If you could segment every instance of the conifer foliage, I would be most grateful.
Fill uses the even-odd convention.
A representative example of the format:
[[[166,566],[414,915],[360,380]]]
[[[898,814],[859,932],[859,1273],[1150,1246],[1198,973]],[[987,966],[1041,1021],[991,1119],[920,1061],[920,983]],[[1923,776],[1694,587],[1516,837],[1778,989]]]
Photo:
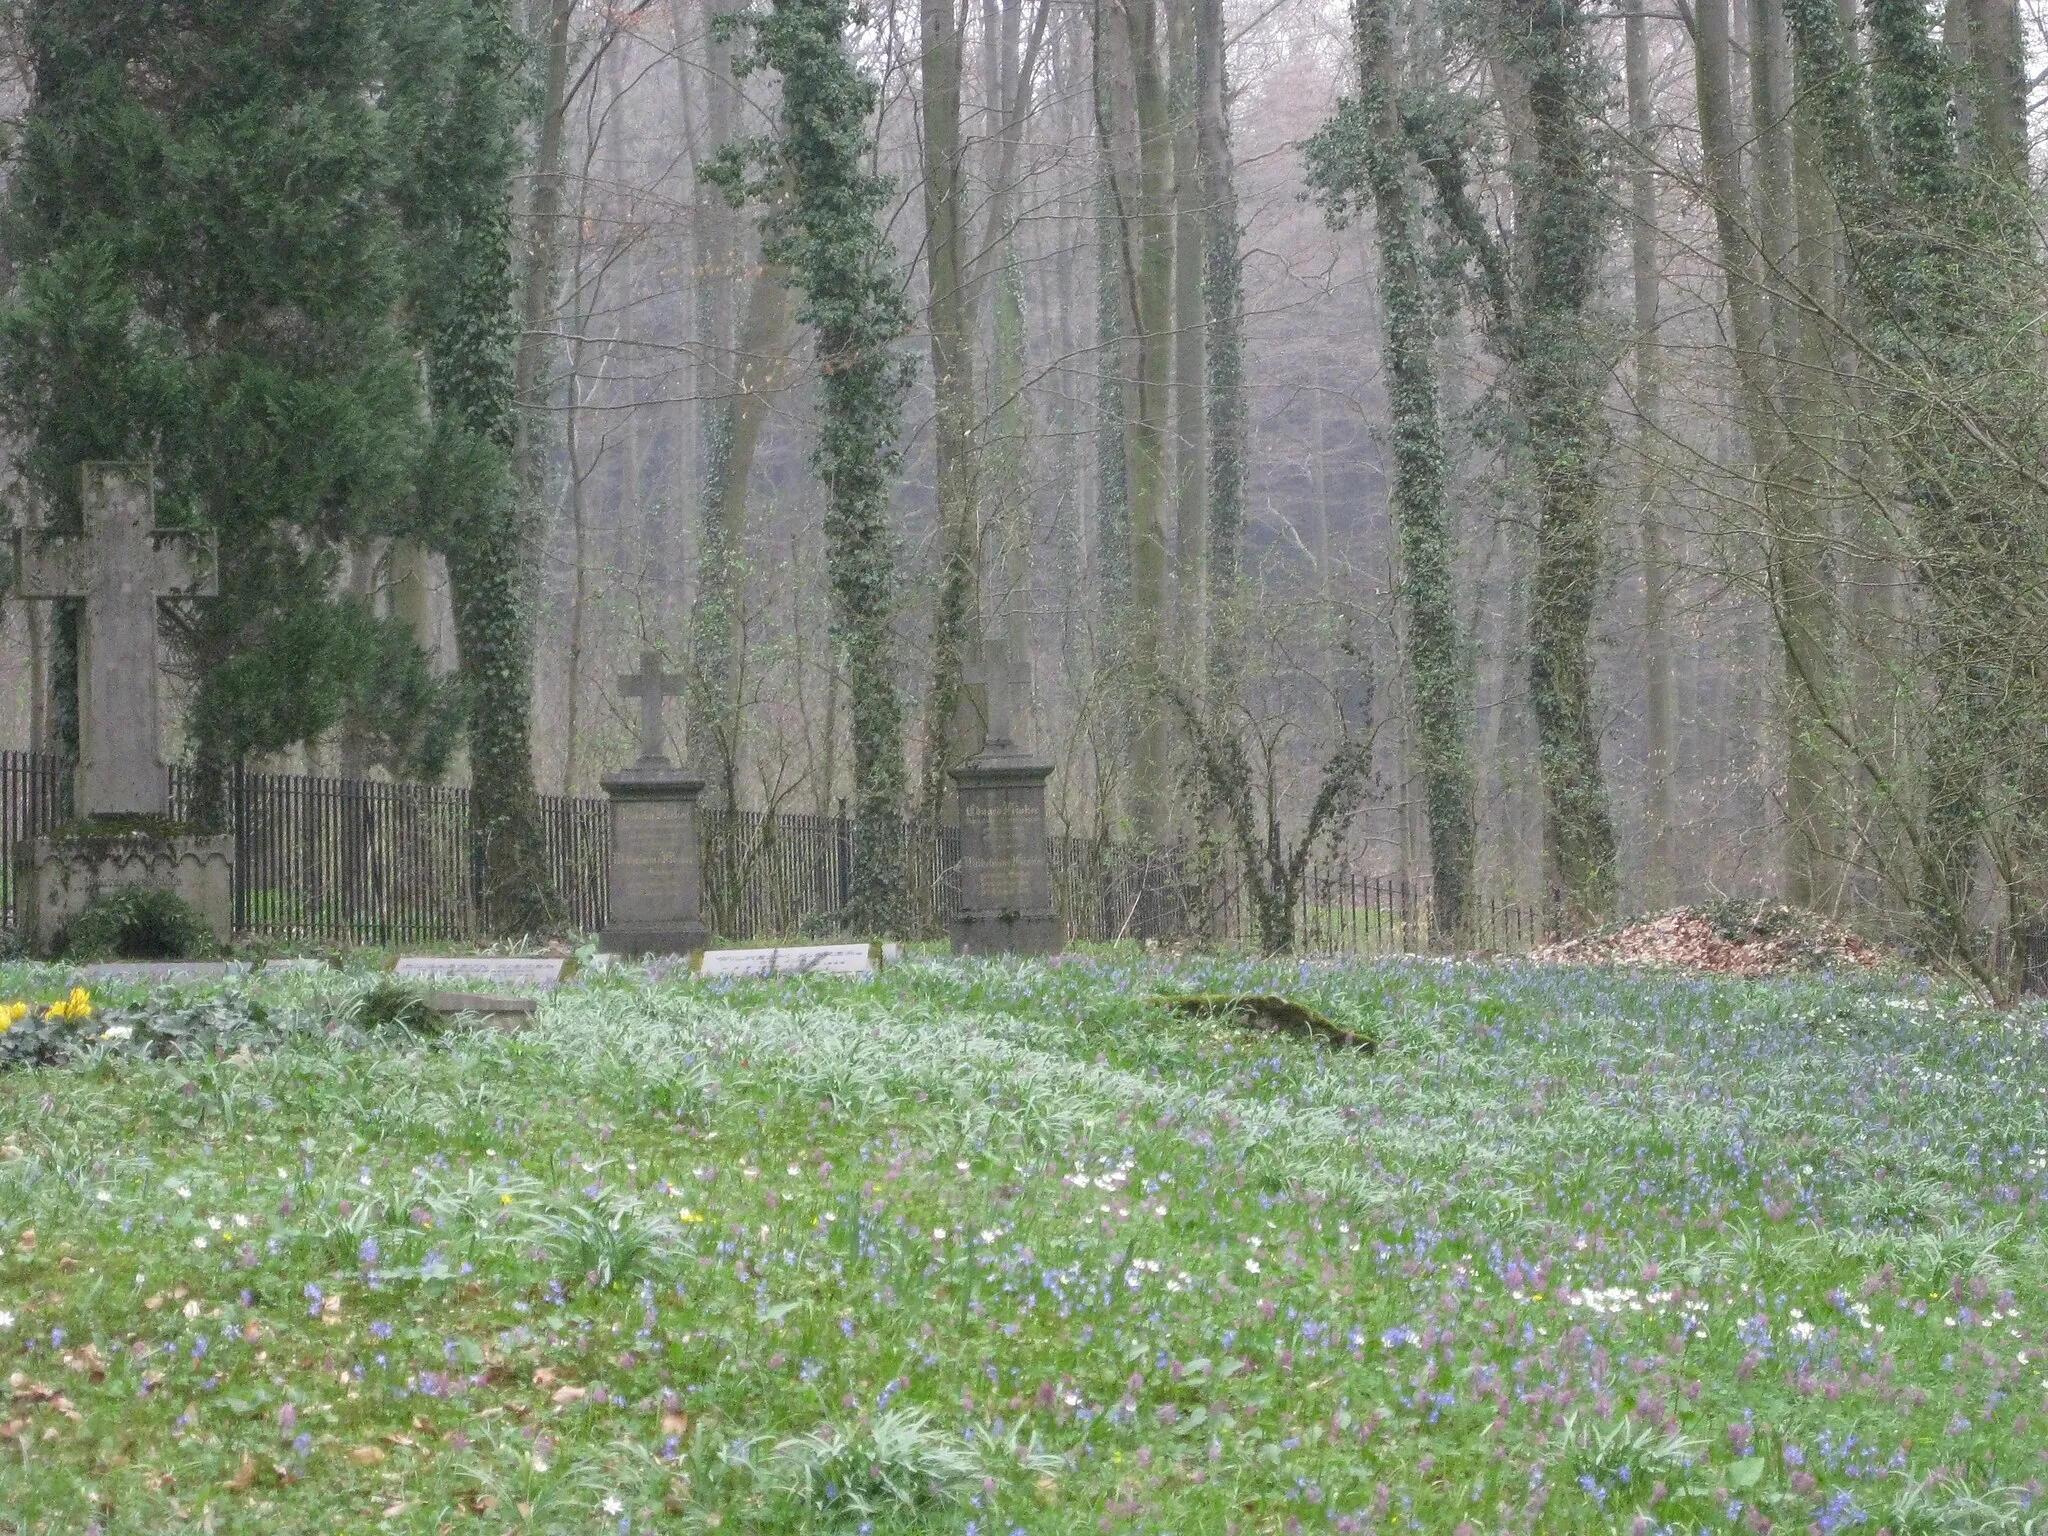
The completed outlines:
[[[381,764],[408,776],[440,773],[466,705],[488,919],[515,932],[551,927],[558,913],[548,885],[529,755],[531,527],[511,474],[513,297],[511,187],[520,152],[523,48],[503,0],[250,0],[199,7],[36,0],[25,19],[35,85],[6,219],[18,283],[1,316],[0,402],[25,445],[20,463],[32,492],[60,518],[75,518],[75,467],[85,459],[151,460],[162,520],[208,526],[220,534],[221,596],[174,618],[174,659],[197,683],[189,725],[204,786],[237,761],[316,739],[345,721]],[[404,623],[340,588],[342,560],[377,537],[413,538],[446,553],[451,579],[462,686],[440,680]]]
[[[412,516],[419,392],[396,317],[402,286],[399,237],[386,192],[392,169],[387,117],[371,88],[385,63],[377,13],[361,0],[254,0],[203,7],[38,0],[25,19],[35,84],[6,215],[18,283],[5,308],[0,400],[23,445],[20,466],[34,495],[57,519],[76,518],[76,468],[81,460],[153,460],[161,520],[210,526],[220,533],[221,597],[173,617],[173,659],[196,683],[189,725],[203,770],[319,736],[353,712],[385,761],[405,772],[436,772],[448,746],[452,702],[404,631],[337,589],[339,565],[349,544],[402,529]]]

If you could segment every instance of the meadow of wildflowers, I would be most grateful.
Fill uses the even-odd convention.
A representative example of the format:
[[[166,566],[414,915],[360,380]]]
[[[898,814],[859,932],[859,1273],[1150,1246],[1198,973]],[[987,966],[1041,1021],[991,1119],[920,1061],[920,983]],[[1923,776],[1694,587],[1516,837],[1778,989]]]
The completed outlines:
[[[1272,966],[1103,959],[1055,965],[908,964],[872,981],[696,982],[603,972],[547,998],[531,1031],[378,1042],[325,1030],[364,985],[340,973],[265,984],[265,1045],[153,1061],[105,1047],[0,1076],[0,1533],[849,1531],[1223,1533],[1234,1532],[2048,1531],[2048,1037],[2040,1010],[1994,1013],[1931,984],[1871,977],[1732,982],[1513,965]],[[1289,992],[1380,1043],[1369,1055],[1148,1006],[1158,986]],[[64,999],[58,972],[0,971],[0,997]]]

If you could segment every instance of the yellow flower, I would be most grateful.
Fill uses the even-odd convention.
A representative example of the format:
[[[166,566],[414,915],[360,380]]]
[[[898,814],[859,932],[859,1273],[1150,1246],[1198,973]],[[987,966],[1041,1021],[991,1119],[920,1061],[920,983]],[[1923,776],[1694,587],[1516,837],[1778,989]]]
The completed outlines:
[[[0,1005],[0,1034],[4,1034],[29,1013],[29,1006],[25,1001],[17,999]]]
[[[679,1219],[685,1223],[701,1223],[706,1219],[704,1215],[685,1206],[680,1213]]]
[[[51,1005],[46,1014],[47,1018],[80,1022],[91,1017],[93,1013],[89,991],[83,987],[73,987],[66,999]]]

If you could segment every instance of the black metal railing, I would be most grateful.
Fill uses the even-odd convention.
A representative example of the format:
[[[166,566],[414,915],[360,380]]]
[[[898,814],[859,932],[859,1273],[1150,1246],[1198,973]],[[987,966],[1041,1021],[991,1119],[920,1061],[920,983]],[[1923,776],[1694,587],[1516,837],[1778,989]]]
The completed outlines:
[[[216,801],[235,842],[234,922],[241,933],[282,940],[390,944],[466,940],[483,931],[470,791],[457,787],[243,771],[236,771]],[[1251,894],[1234,862],[1210,848],[1143,852],[1110,840],[1054,835],[1048,842],[1054,900],[1070,939],[1096,941],[1142,938],[1227,944],[1255,943],[1259,936]],[[737,940],[824,934],[836,930],[849,899],[859,827],[847,817],[743,812],[701,818],[705,914],[714,934]],[[1380,954],[1427,952],[1454,947],[1432,929],[1427,887],[1331,863],[1307,871],[1296,912],[1296,945],[1304,950]],[[611,809],[604,799],[543,795],[540,808],[549,865],[572,927],[590,933],[606,922]],[[62,822],[70,812],[70,765],[52,754],[0,751],[0,915],[11,927],[15,910],[14,845]],[[899,838],[912,932],[939,937],[958,906],[959,829],[904,822],[883,835]],[[1541,931],[1534,910],[1513,903],[1482,902],[1461,949],[1514,953],[1534,945]],[[182,818],[198,804],[197,785],[186,769],[171,770],[171,814]]]
[[[16,872],[13,851],[17,844],[62,823],[69,815],[72,778],[64,761],[48,754],[14,751],[0,752],[0,909],[4,909],[6,925],[12,927],[17,900]]]

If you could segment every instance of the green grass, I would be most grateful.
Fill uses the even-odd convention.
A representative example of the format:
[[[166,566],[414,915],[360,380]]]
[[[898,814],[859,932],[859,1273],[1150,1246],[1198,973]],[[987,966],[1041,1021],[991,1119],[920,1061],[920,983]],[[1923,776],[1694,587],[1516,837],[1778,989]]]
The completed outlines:
[[[218,1032],[204,1058],[150,1061],[100,1048],[72,1066],[0,1073],[1,1533],[779,1531],[1114,1532],[1839,1530],[1925,1532],[2046,1530],[2048,1047],[2038,1010],[1997,1014],[1911,981],[1737,983],[1429,962],[1321,968],[1117,960],[1058,966],[904,965],[875,980],[641,984],[601,971],[549,998],[528,1034],[366,1038],[353,1008],[367,978],[338,973],[260,982],[267,1017],[246,1051]],[[1370,1055],[1153,1011],[1144,996],[1156,988],[1289,992],[1382,1044]],[[8,969],[0,996],[56,997],[60,971]],[[138,994],[98,996],[97,1024],[170,1008]]]

